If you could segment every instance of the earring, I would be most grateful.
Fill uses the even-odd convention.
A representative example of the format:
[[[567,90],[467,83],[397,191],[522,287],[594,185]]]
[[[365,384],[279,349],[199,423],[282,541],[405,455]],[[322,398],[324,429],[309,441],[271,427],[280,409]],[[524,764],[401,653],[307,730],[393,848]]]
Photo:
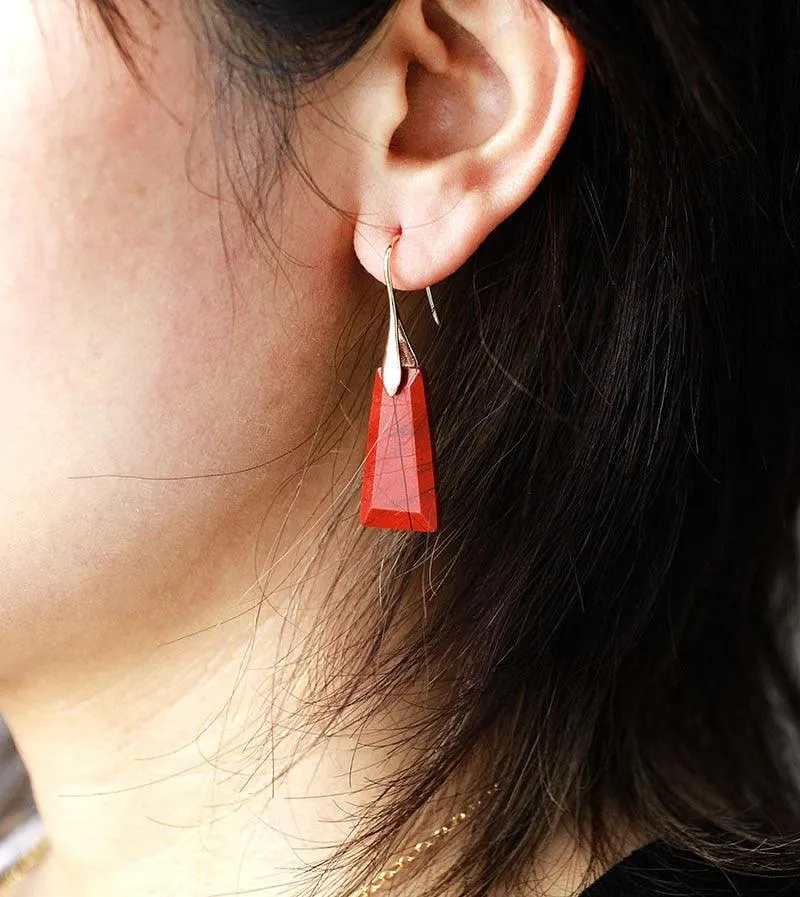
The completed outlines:
[[[425,378],[398,314],[391,274],[391,253],[399,237],[395,236],[387,249],[384,258],[384,272],[389,301],[389,329],[383,363],[375,376],[367,441],[360,510],[360,520],[363,526],[432,533],[438,529],[438,507],[433,446],[429,419]],[[425,288],[434,320],[439,323],[430,288]]]

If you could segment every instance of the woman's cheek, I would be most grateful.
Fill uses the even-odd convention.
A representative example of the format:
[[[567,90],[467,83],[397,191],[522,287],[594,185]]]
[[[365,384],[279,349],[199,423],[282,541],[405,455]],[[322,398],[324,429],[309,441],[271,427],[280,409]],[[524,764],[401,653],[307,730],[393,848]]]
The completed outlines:
[[[163,600],[170,578],[189,574],[220,531],[232,532],[262,518],[272,485],[302,465],[297,458],[241,476],[219,475],[261,465],[300,443],[318,423],[318,402],[293,386],[296,370],[331,370],[326,352],[304,357],[302,333],[325,331],[303,319],[303,288],[316,289],[293,272],[294,293],[264,288],[279,282],[267,259],[245,253],[241,214],[230,196],[220,201],[214,142],[197,91],[196,52],[184,27],[163,23],[145,57],[146,86],[138,85],[106,40],[86,41],[69,1],[4,0],[0,13],[0,369],[0,599],[3,605],[5,659],[14,663],[45,608],[58,608],[59,639],[128,618],[124,609],[141,618],[143,602]],[[313,235],[317,251],[326,251],[322,228]],[[335,315],[324,316],[333,335]]]

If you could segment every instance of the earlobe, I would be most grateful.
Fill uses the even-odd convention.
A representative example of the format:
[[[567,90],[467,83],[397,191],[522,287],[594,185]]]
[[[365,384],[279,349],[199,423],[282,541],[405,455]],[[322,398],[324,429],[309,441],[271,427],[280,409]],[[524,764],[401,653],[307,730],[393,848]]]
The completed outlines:
[[[370,155],[359,191],[359,211],[353,243],[362,265],[378,279],[382,279],[382,256],[393,235],[402,234],[393,258],[394,283],[401,289],[419,289],[448,277],[468,259],[489,233],[529,197],[545,175],[565,139],[578,105],[584,66],[583,51],[556,15],[535,0],[401,0],[396,20],[391,22],[370,69],[370,77],[381,77],[394,88],[384,95],[397,106],[393,113],[360,123],[369,137]]]

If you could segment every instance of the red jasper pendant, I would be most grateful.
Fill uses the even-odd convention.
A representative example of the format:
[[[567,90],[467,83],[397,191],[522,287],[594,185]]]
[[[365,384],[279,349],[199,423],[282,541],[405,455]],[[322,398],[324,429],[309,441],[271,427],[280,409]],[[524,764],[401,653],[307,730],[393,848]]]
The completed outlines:
[[[371,527],[434,533],[438,528],[438,511],[433,450],[427,403],[425,376],[419,367],[403,367],[400,387],[393,397],[385,390],[380,368],[376,373],[372,398],[359,519],[363,525]]]

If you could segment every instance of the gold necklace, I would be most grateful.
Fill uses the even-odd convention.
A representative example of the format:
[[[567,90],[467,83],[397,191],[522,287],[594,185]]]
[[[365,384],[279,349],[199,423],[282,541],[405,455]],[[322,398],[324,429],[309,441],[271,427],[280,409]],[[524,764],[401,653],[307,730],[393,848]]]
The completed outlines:
[[[438,844],[440,840],[464,822],[473,817],[486,801],[493,796],[500,785],[495,785],[458,813],[450,817],[449,821],[433,830],[429,836],[398,856],[391,864],[380,872],[358,892],[358,897],[370,897],[405,868],[415,862],[419,856]],[[0,878],[0,895],[7,894],[11,887],[32,872],[42,862],[50,847],[50,842],[45,835],[33,847],[12,864]]]
[[[405,868],[415,862],[421,854],[438,844],[441,839],[467,820],[473,817],[486,801],[492,797],[499,788],[498,782],[462,811],[451,817],[447,823],[433,830],[427,838],[418,842],[408,850],[399,856],[387,867],[376,875],[368,884],[364,885],[358,893],[358,897],[370,897]]]
[[[42,837],[25,853],[10,866],[0,877],[0,895],[8,893],[11,887],[25,877],[37,867],[44,858],[50,847],[50,843],[47,837]]]

